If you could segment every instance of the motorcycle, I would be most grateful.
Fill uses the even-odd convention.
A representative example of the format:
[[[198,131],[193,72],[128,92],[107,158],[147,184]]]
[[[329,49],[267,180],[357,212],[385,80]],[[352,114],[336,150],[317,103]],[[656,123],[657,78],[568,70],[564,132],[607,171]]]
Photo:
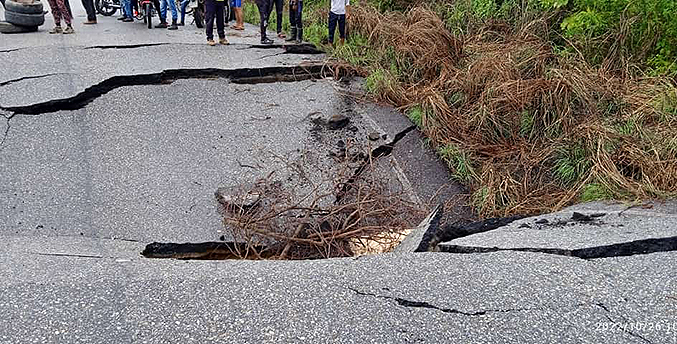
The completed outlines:
[[[152,29],[152,19],[155,15],[156,9],[153,7],[159,7],[159,3],[154,3],[157,1],[149,0],[138,0],[139,7],[138,11],[137,18],[138,19],[142,18],[148,29]]]
[[[120,0],[95,0],[95,5],[96,11],[100,14],[104,16],[111,16],[116,13],[117,10],[121,8]]]
[[[111,16],[115,14],[117,10],[121,9],[120,0],[95,0],[95,5],[96,11],[100,14],[104,16]],[[137,20],[144,20],[144,23],[148,21],[143,19],[145,19],[145,13],[142,11],[138,11],[135,7],[134,15]],[[195,5],[192,9],[189,5],[186,9],[186,14],[190,14],[193,12]],[[176,2],[177,9],[180,9],[182,0],[175,0]],[[192,2],[196,2],[196,0],[192,0]]]

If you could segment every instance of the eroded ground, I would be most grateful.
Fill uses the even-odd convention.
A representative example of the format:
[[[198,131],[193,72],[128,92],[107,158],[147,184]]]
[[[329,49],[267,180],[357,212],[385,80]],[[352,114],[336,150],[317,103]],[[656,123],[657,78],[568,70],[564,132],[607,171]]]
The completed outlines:
[[[569,226],[549,227],[527,218],[509,226],[443,243],[441,252],[388,254],[368,257],[305,261],[195,261],[146,259],[139,254],[150,241],[191,242],[220,240],[224,233],[214,194],[217,188],[248,182],[283,166],[273,154],[294,161],[310,161],[326,172],[337,166],[332,156],[340,140],[356,140],[378,152],[378,172],[413,201],[434,204],[462,192],[408,121],[393,110],[347,96],[356,90],[329,78],[307,79],[321,71],[323,55],[288,54],[279,46],[262,50],[251,26],[228,47],[207,47],[202,34],[191,25],[174,32],[147,29],[139,23],[123,25],[108,17],[95,27],[76,26],[77,35],[52,37],[43,32],[14,36],[0,36],[0,113],[0,232],[0,343],[87,342],[148,343],[181,342],[539,342],[677,343],[677,299],[675,284],[674,210],[668,207],[634,216],[632,226],[606,206],[576,209],[583,214],[607,213],[605,222],[623,227]],[[543,249],[575,250],[651,239],[663,241],[663,249],[583,258]],[[351,124],[335,131],[316,125],[336,113],[347,115]],[[571,217],[571,211],[546,217],[550,223]],[[462,221],[457,212],[447,210],[454,220]]]

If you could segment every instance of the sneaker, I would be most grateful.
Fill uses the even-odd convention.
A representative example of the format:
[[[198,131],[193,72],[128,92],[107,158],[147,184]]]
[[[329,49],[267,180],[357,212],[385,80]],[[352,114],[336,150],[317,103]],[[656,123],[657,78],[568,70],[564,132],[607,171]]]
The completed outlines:
[[[219,40],[219,44],[224,45],[229,45],[229,41],[225,38],[220,38]]]
[[[169,25],[165,22],[161,22],[161,23],[155,26],[155,28],[167,28],[168,26]]]
[[[272,40],[267,38],[263,38],[262,40],[261,38],[261,44],[266,45],[271,45],[275,42]]]
[[[122,21],[127,18],[126,16],[122,16],[117,18],[118,21]]]
[[[62,27],[60,26],[56,26],[47,33],[52,34],[61,34],[63,31]]]
[[[82,23],[85,25],[90,25],[97,24],[97,21],[95,20],[88,20]]]
[[[208,40],[207,43],[211,46],[215,46],[216,44],[217,43],[213,40]]]
[[[74,28],[73,30],[72,26],[68,26],[63,30],[63,34],[71,34],[75,33]]]
[[[124,17],[126,18],[122,19],[122,22],[134,22],[134,19],[130,17]]]

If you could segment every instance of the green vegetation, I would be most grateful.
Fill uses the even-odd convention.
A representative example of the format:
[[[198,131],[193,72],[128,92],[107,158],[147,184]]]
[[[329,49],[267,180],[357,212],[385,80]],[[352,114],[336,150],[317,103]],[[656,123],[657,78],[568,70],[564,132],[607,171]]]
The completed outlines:
[[[591,183],[583,186],[583,189],[581,193],[580,200],[582,202],[588,202],[592,201],[612,199],[614,195],[605,185],[598,183]]]
[[[559,150],[558,154],[559,156],[554,166],[554,171],[557,179],[558,179],[566,186],[573,186],[585,179],[588,175],[592,166],[592,162],[590,160],[590,156],[583,146],[579,144]]]
[[[472,182],[478,178],[472,165],[472,162],[468,154],[453,144],[448,144],[439,148],[438,149],[438,154],[448,165],[452,171],[454,178],[461,182],[466,183]]]
[[[328,1],[304,0],[305,39],[324,49],[337,65],[364,78],[366,91],[376,99],[407,109],[406,114],[426,135],[430,145],[448,165],[455,178],[466,185],[471,194],[469,201],[481,216],[502,216],[517,213],[535,213],[553,210],[573,202],[612,198],[637,199],[677,195],[677,22],[677,1],[671,0],[363,0],[354,3],[348,22],[349,39],[344,46],[326,46]],[[245,4],[247,21],[258,22],[255,6]]]
[[[422,128],[423,124],[423,109],[419,106],[414,106],[407,111],[407,115],[408,117],[417,127]],[[367,78],[367,89],[369,89],[369,78]],[[374,75],[374,73],[373,72],[370,76],[370,77]]]

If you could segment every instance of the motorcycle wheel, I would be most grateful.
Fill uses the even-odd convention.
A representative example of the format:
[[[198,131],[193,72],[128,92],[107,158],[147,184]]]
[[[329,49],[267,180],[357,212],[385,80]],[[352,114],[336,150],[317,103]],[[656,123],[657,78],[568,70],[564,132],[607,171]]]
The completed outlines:
[[[176,7],[180,14],[180,12],[181,8],[182,0],[176,0]],[[194,9],[187,5],[185,14],[190,15],[188,14],[192,14],[193,10]]]
[[[144,3],[145,21],[147,21],[147,25],[148,29],[152,29],[152,16],[151,5],[150,3],[146,3],[145,5]]]
[[[117,9],[117,8],[113,7],[113,1],[111,0],[95,0],[95,7],[98,13],[99,13],[104,16],[111,16],[116,13]]]
[[[204,12],[203,14],[204,9],[199,7],[195,9],[194,14],[194,20],[197,27],[198,28],[204,28]]]

